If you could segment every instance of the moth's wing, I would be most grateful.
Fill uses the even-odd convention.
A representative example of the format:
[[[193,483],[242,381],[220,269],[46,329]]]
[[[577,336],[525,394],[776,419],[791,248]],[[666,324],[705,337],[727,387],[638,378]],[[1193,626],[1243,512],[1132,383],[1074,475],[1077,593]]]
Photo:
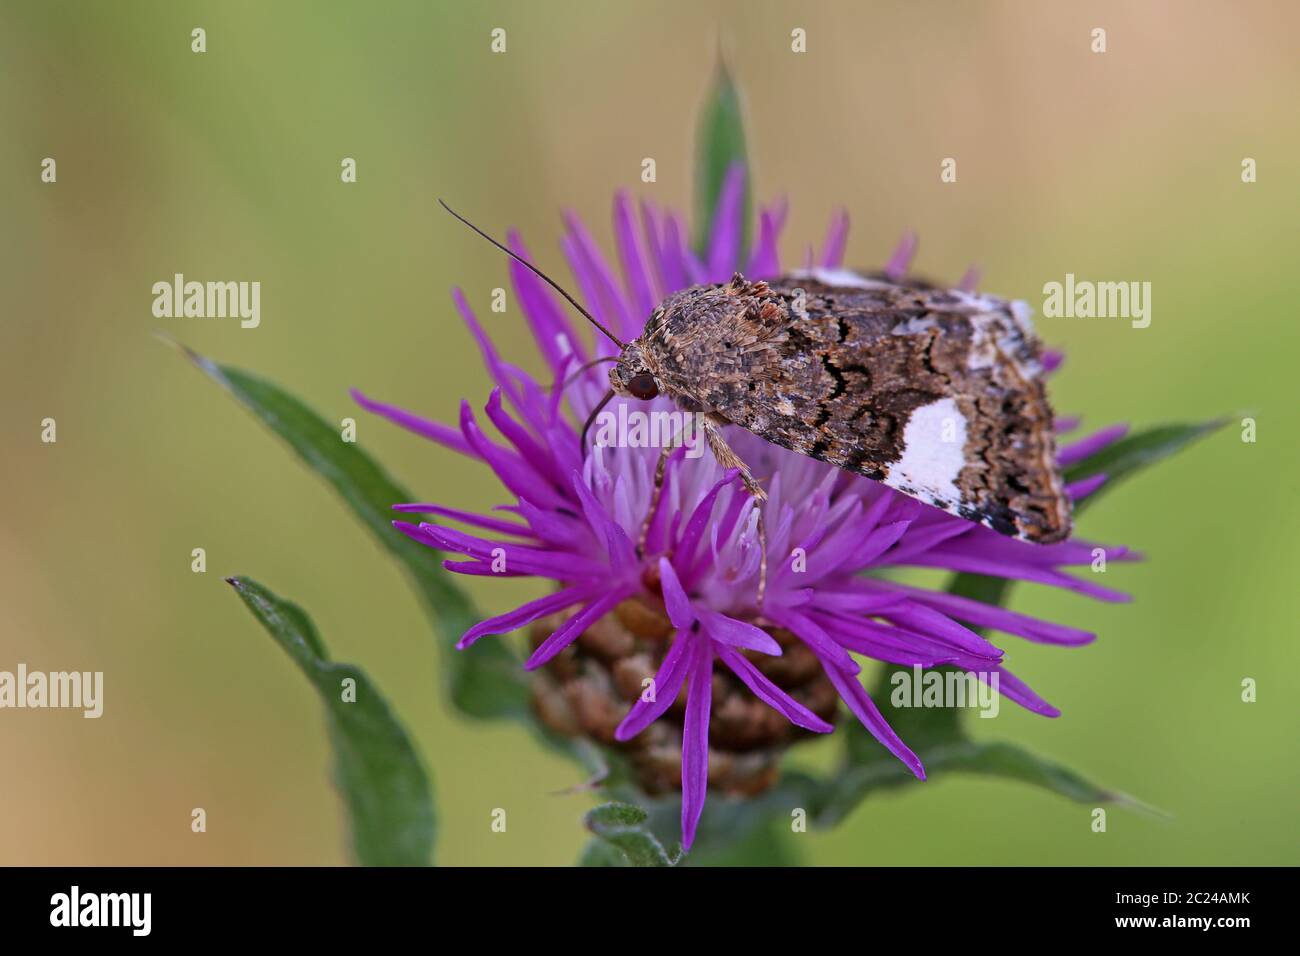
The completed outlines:
[[[1048,543],[1065,539],[1070,531],[1070,507],[1056,463],[1052,414],[1042,381],[1041,348],[1031,329],[1026,305],[990,297],[861,278],[845,273],[812,273],[745,285],[746,311],[725,330],[726,341],[699,342],[681,358],[683,377],[670,376],[707,409],[773,443],[879,481],[921,501],[1024,540]]]

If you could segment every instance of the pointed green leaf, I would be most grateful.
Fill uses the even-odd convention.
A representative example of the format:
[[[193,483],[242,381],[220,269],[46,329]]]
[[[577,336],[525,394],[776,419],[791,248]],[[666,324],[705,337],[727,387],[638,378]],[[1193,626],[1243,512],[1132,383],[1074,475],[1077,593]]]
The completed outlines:
[[[1158,816],[1165,816],[1128,795],[1098,786],[1077,773],[1008,742],[975,742],[963,735],[947,741],[933,740],[917,745],[903,733],[904,738],[924,764],[929,781],[949,772],[964,772],[1021,781],[1048,790],[1075,802],[1094,805],[1112,804]],[[844,818],[868,796],[917,782],[909,770],[880,746],[872,756],[847,764],[827,788],[817,821],[819,826],[832,826]],[[892,721],[898,710],[885,714]]]
[[[745,182],[741,209],[743,229],[736,269],[742,269],[747,256],[750,238],[752,191],[752,178],[748,164],[745,133],[739,93],[725,65],[720,62],[713,87],[701,113],[697,133],[694,193],[695,198],[694,219],[697,231],[694,242],[697,254],[705,256],[715,223],[718,202],[726,175],[733,166],[738,165],[745,169]]]
[[[431,864],[435,832],[435,818],[428,779],[407,734],[367,675],[355,666],[330,661],[313,624],[300,607],[281,599],[252,579],[238,577],[226,579],[263,626],[314,685],[322,699],[333,749],[335,780],[346,805],[353,852],[358,863],[369,866]]]
[[[1100,787],[1074,772],[1007,742],[976,742],[966,734],[964,707],[893,707],[890,696],[895,687],[891,680],[895,672],[912,673],[910,669],[886,666],[872,696],[884,717],[924,765],[928,780],[956,771],[1013,779],[1035,785],[1077,802],[1095,804],[1111,803],[1135,809],[1150,809],[1129,796]],[[821,827],[835,824],[855,808],[863,799],[875,792],[913,784],[917,780],[906,767],[860,727],[849,728],[846,759],[839,775],[823,790],[817,821]],[[956,575],[949,591],[1000,605],[1008,582],[976,575]],[[943,673],[956,670],[948,666],[925,670]]]
[[[1222,418],[1202,423],[1158,426],[1127,436],[1066,470],[1064,478],[1069,483],[1101,473],[1107,474],[1107,481],[1095,492],[1075,505],[1076,515],[1125,478],[1176,453],[1227,424],[1231,419]]]
[[[585,817],[586,827],[603,842],[621,852],[630,866],[674,866],[678,860],[669,857],[662,844],[645,825],[648,816],[645,810],[628,803],[611,802],[592,809]],[[583,865],[608,865],[608,854],[587,852],[582,859]]]
[[[936,764],[946,770],[956,770],[1017,780],[1046,789],[1077,803],[1092,804],[1115,804],[1161,816],[1165,815],[1125,794],[1097,786],[1071,770],[1008,742],[978,742],[969,741],[946,750],[940,749],[934,755]]]
[[[465,714],[476,717],[522,716],[528,712],[526,688],[516,658],[501,641],[480,641],[464,651],[456,651],[453,644],[478,618],[467,597],[451,580],[436,551],[415,542],[392,527],[392,504],[415,500],[355,443],[343,442],[340,432],[307,406],[272,383],[232,367],[220,365],[180,345],[194,364],[227,390],[291,446],[304,463],[327,481],[381,544],[405,568],[440,633],[438,644],[453,703]]]

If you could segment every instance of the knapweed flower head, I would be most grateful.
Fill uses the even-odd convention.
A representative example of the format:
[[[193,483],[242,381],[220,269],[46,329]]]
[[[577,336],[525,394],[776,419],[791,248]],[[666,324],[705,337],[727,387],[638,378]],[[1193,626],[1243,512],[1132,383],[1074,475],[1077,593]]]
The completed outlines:
[[[1005,697],[1040,715],[1057,716],[1056,709],[1003,667],[1004,651],[972,628],[991,629],[1039,643],[1080,646],[1094,635],[952,594],[890,580],[878,573],[891,568],[933,568],[1052,585],[1109,602],[1126,597],[1066,571],[1093,562],[1095,545],[1073,540],[1047,546],[1016,541],[824,463],[778,448],[739,428],[726,428],[726,440],[763,482],[769,499],[761,504],[709,454],[688,458],[684,447],[673,450],[657,486],[658,447],[581,447],[579,430],[608,387],[604,367],[587,363],[616,352],[604,338],[579,336],[560,298],[513,259],[509,264],[514,291],[551,381],[539,381],[502,356],[458,288],[452,295],[495,384],[480,411],[464,400],[455,427],[355,394],[362,406],[491,469],[507,500],[490,514],[468,513],[451,502],[398,504],[398,510],[443,520],[393,523],[414,540],[454,556],[444,566],[460,574],[539,578],[548,585],[541,597],[470,627],[457,646],[532,626],[536,636],[527,669],[544,668],[614,620],[659,615],[663,627],[640,628],[641,636],[660,634],[650,655],[622,657],[633,669],[616,699],[611,742],[629,742],[665,716],[681,725],[682,846],[690,849],[710,781],[720,783],[716,757],[711,775],[711,716],[718,725],[727,687],[744,692],[804,732],[829,733],[834,715],[816,689],[832,688],[871,735],[923,780],[923,764],[889,725],[863,686],[861,658],[922,669],[945,665],[977,675]],[[707,251],[699,257],[688,248],[681,218],[620,194],[614,200],[613,223],[619,270],[612,269],[581,222],[569,215],[561,243],[582,300],[600,322],[626,340],[634,339],[663,297],[684,287],[730,279],[741,247],[742,174],[734,171],[725,181]],[[760,210],[756,240],[743,271],[752,280],[781,274],[778,240],[786,213],[784,203]],[[841,211],[832,220],[820,254],[803,265],[841,268],[848,219]],[[1118,426],[1061,449],[1059,465],[1076,463],[1124,434]],[[892,280],[904,281],[916,243],[908,236],[881,271]],[[760,603],[759,507],[765,509],[767,572]],[[1076,500],[1096,490],[1106,478],[1100,474],[1067,489]],[[789,660],[796,655],[816,673],[791,679]],[[672,411],[671,400],[661,397],[638,411]],[[509,234],[509,248],[532,261],[518,234]],[[1108,560],[1125,558],[1125,548],[1106,547]]]

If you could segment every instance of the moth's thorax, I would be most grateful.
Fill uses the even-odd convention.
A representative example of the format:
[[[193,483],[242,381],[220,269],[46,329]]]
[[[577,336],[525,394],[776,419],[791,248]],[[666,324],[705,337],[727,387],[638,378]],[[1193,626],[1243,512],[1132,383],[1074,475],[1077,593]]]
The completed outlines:
[[[754,331],[759,312],[765,300],[773,298],[765,282],[748,283],[738,274],[730,283],[695,286],[669,296],[655,312],[646,326],[641,339],[651,362],[666,350],[687,348],[707,344],[714,350],[740,335]]]
[[[750,317],[756,304],[749,292],[755,288],[767,289],[764,284],[748,284],[739,276],[732,283],[691,287],[669,296],[651,315],[639,337],[623,347],[616,365],[610,369],[610,386],[616,394],[645,397],[646,376],[654,380],[654,391],[685,398],[693,392],[689,382],[677,373],[689,355],[694,362],[708,362],[711,356],[723,356],[737,343],[743,341],[754,327]]]

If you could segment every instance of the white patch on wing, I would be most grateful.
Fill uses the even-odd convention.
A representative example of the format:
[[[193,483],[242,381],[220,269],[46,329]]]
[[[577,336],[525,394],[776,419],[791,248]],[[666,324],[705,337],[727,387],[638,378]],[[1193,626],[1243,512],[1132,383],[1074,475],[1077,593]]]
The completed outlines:
[[[1010,304],[1010,312],[1022,334],[1027,337],[1033,336],[1034,332],[1031,318],[1033,313],[1032,308],[1022,300],[1012,300]]]
[[[1000,312],[1008,307],[1008,301],[996,296],[982,293],[968,292],[955,290],[947,290],[947,294],[953,296],[964,306],[977,312]]]
[[[899,323],[891,330],[891,334],[898,335],[913,335],[925,332],[936,327],[937,323],[933,317],[928,315],[923,317],[913,316],[904,321]]]
[[[889,283],[861,276],[847,269],[829,269],[817,267],[812,269],[796,270],[791,273],[791,278],[811,278],[829,286],[847,288],[860,288],[865,289],[890,287]]]
[[[947,397],[917,408],[912,413],[904,430],[902,456],[890,465],[886,478],[886,484],[950,510],[962,499],[956,481],[965,464],[964,447],[966,442],[967,422],[953,398]]]
[[[983,310],[970,316],[974,331],[966,368],[973,370],[989,368],[1003,361],[1009,362],[1023,379],[1036,379],[1042,375],[1042,365],[1030,355],[1030,343],[1034,337],[1030,317],[1033,311],[1022,301],[999,301],[998,308]]]

